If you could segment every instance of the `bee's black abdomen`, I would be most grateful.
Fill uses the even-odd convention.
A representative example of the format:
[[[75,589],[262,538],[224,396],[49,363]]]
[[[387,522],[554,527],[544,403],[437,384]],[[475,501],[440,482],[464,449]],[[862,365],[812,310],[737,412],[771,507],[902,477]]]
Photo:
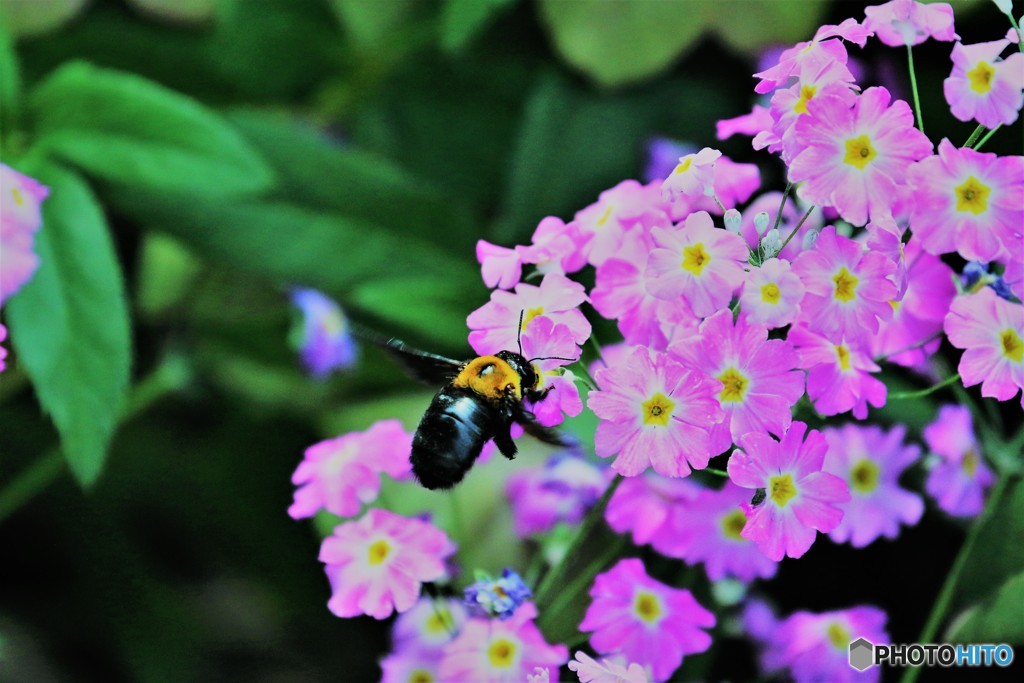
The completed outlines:
[[[412,442],[411,463],[414,474],[422,485],[429,489],[450,489],[462,479],[480,454],[484,444],[494,436],[499,419],[498,409],[469,389],[447,386],[436,395],[424,415],[417,429]]]

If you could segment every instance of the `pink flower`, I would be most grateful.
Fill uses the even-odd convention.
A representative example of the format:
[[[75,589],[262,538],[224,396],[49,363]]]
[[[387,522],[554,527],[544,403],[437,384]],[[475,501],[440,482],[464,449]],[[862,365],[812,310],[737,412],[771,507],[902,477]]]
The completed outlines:
[[[1016,121],[1019,111],[1024,105],[1024,54],[1016,51],[1004,60],[998,60],[999,54],[1011,44],[1009,40],[998,40],[971,45],[955,44],[952,53],[953,68],[951,74],[944,82],[944,94],[954,116],[961,121],[975,120],[986,128],[994,128],[1001,124],[1008,125]]]
[[[412,648],[414,649],[397,649],[382,660],[380,664],[382,671],[381,683],[430,683],[440,680],[440,652]]]
[[[957,369],[966,387],[981,383],[981,394],[1003,401],[1013,398],[1024,385],[1024,305],[1010,302],[999,297],[986,286],[976,293],[957,297],[953,302],[944,322],[944,329],[952,345],[965,350]]]
[[[583,406],[575,380],[575,374],[561,367],[578,359],[581,352],[573,338],[570,328],[564,324],[554,324],[547,316],[538,316],[521,338],[524,356],[531,361],[538,376],[538,390],[547,392],[543,400],[536,403],[527,402],[528,407],[533,411],[539,423],[545,426],[554,426],[562,423],[565,415],[572,417],[581,414]]]
[[[511,505],[516,533],[521,537],[547,532],[560,522],[576,525],[596,502],[608,485],[610,471],[600,469],[583,458],[569,453],[560,453],[550,458],[544,466],[520,470],[510,475],[505,489]]]
[[[1005,268],[1003,275],[1003,279],[1013,294],[1019,299],[1024,300],[1024,259],[1012,258],[1008,258],[1004,264]]]
[[[977,152],[968,148],[959,149],[943,138],[938,147],[938,153],[912,165],[909,170],[909,180],[916,198],[911,221],[914,233],[928,252],[938,254],[956,251],[967,260],[991,261],[1019,249],[1024,222],[1024,156],[998,157],[994,154]]]
[[[785,556],[799,558],[809,549],[815,538],[815,530],[827,533],[840,524],[844,513],[834,504],[849,501],[850,494],[844,480],[822,471],[823,462],[828,446],[824,436],[816,430],[807,431],[807,424],[795,421],[779,443],[763,432],[748,434],[740,439],[740,449],[734,451],[728,463],[729,478],[736,484],[747,489],[765,489],[766,496],[763,502],[748,510],[748,520],[740,535],[755,542],[768,557],[778,563]]]
[[[575,660],[569,661],[568,668],[576,673],[581,683],[648,683],[648,678],[642,666],[636,663],[630,663],[628,667],[608,659],[603,659],[598,662],[582,651],[578,651],[575,655]]]
[[[328,608],[338,617],[352,617],[365,614],[381,620],[395,612],[404,612],[413,607],[419,595],[421,584],[442,578],[446,573],[444,560],[455,552],[455,546],[442,531],[427,522],[401,516],[384,509],[371,509],[359,520],[338,525],[321,546],[320,555],[332,587]]]
[[[714,194],[714,171],[715,163],[721,155],[720,151],[706,147],[696,153],[680,157],[679,162],[671,173],[661,185],[662,197],[664,201],[676,201],[681,197],[691,201],[698,199],[705,195],[710,196]]]
[[[6,368],[6,364],[5,360],[7,355],[7,350],[0,344],[0,372],[3,372]],[[7,331],[6,327],[2,324],[0,324],[0,342],[2,342],[6,339],[7,335]]]
[[[775,575],[778,564],[770,559],[753,543],[741,533],[747,522],[743,506],[751,501],[751,492],[727,481],[721,490],[703,490],[688,504],[674,507],[671,511],[665,536],[671,540],[671,544],[663,544],[658,551],[667,556],[682,559],[689,564],[704,563],[708,578],[714,582],[731,577],[747,583],[757,578],[770,578]]]
[[[614,493],[605,512],[605,518],[610,527],[618,533],[631,533],[636,545],[650,544],[661,552],[674,544],[674,531],[669,523],[676,510],[690,509],[688,503],[693,501],[702,489],[690,480],[666,478],[649,471],[642,476],[624,479]]]
[[[865,7],[864,27],[872,31],[881,42],[891,47],[911,46],[920,44],[929,38],[940,41],[949,41],[958,40],[959,36],[954,32],[954,17],[951,5],[944,3],[933,3],[925,4],[909,0],[893,0],[882,5]]]
[[[49,189],[30,177],[20,173],[7,165],[0,163],[0,306],[33,276],[38,264],[38,257],[33,251],[34,237],[42,222],[41,205],[49,193]]]
[[[901,300],[889,302],[893,309],[892,321],[881,326],[877,334],[871,337],[871,355],[876,357],[884,356],[886,361],[910,367],[918,366],[926,361],[940,345],[940,340],[936,337],[942,333],[942,322],[956,293],[953,277],[953,270],[938,257],[924,252],[921,248],[921,242],[916,233],[904,247],[905,260],[907,264],[907,287]]]
[[[652,228],[652,236],[658,247],[649,254],[645,274],[648,291],[659,299],[670,299],[681,296],[685,298],[696,315],[704,317],[727,305],[734,291],[742,282],[744,273],[743,266],[749,258],[747,247],[738,235],[715,228],[709,213],[702,211],[688,215],[684,225],[676,225],[671,228]]]
[[[643,185],[634,180],[625,180],[614,187],[601,193],[597,202],[576,213],[575,220],[586,242],[584,249],[588,262],[597,267],[616,254],[626,233],[634,228],[637,222],[649,214],[660,214],[667,217],[671,212],[667,203],[662,200],[659,181]]]
[[[392,628],[391,637],[394,651],[415,649],[435,652],[439,663],[441,649],[452,640],[453,634],[459,631],[467,616],[462,602],[454,599],[440,599],[436,601],[427,597],[421,597],[412,608],[398,616]]]
[[[533,672],[527,674],[527,683],[550,683],[550,672],[548,667],[534,667]]]
[[[714,395],[721,390],[721,384],[697,371],[689,370],[665,354],[636,346],[623,365],[597,371],[595,378],[602,389],[589,393],[588,405],[600,419],[595,436],[595,451],[601,458],[618,454],[611,467],[625,476],[636,476],[651,466],[659,473],[671,477],[687,476],[692,468],[701,469],[707,466],[710,455],[708,451],[708,429],[724,417]]]
[[[534,232],[529,246],[518,245],[514,248],[522,262],[535,265],[538,271],[545,274],[549,272],[572,273],[581,269],[586,262],[583,252],[583,247],[586,241],[577,224],[573,222],[566,224],[558,217],[550,216],[541,220]]]
[[[503,247],[488,242],[484,240],[478,240],[476,247],[476,256],[482,268],[482,279],[488,288],[510,289],[519,282],[522,272],[522,260],[516,250]]]
[[[848,609],[823,613],[797,612],[782,621],[770,637],[769,648],[778,651],[775,660],[788,667],[797,683],[828,681],[832,683],[852,683],[864,681],[878,681],[881,675],[879,667],[871,667],[860,673],[849,665],[849,644],[860,638],[879,644],[890,643],[889,637],[885,630],[886,614],[878,609],[867,605]]]
[[[844,512],[843,521],[828,534],[837,543],[850,542],[854,548],[864,547],[880,537],[894,538],[898,535],[900,524],[916,525],[925,510],[921,497],[900,487],[898,481],[904,470],[920,458],[919,446],[903,444],[906,431],[904,425],[897,425],[887,432],[878,427],[848,424],[838,428],[828,428],[823,431],[830,447],[824,462],[823,470],[846,480],[851,491],[851,501],[837,505]]]
[[[799,314],[799,306],[804,296],[805,288],[799,277],[794,273],[788,261],[773,258],[765,261],[758,268],[751,268],[744,283],[740,298],[741,314],[751,323],[765,325],[770,328],[782,327],[793,322]]]
[[[808,370],[807,393],[817,411],[824,415],[835,415],[851,410],[857,419],[867,418],[869,404],[876,408],[885,405],[887,394],[886,385],[870,375],[880,371],[880,367],[874,362],[862,347],[843,339],[838,343],[834,343],[802,326],[795,326],[789,330],[788,339],[798,351],[801,368]]]
[[[981,455],[981,450],[973,430],[972,419],[969,409],[964,406],[946,405],[941,407],[935,420],[923,428],[922,435],[930,451],[940,457],[940,461],[930,469],[925,484],[925,491],[934,498],[941,509],[954,516],[969,517],[980,514],[984,506],[985,491],[995,483],[996,478]]]
[[[412,469],[409,460],[412,436],[404,430],[398,420],[380,420],[363,432],[354,432],[315,444],[306,450],[304,459],[292,476],[292,482],[298,487],[288,513],[294,519],[310,517],[322,509],[342,517],[357,515],[362,505],[374,502],[381,488],[379,476],[383,472],[396,479],[406,477]]]
[[[783,52],[777,65],[753,75],[761,80],[754,89],[759,94],[765,94],[785,85],[802,70],[815,71],[824,67],[830,62],[847,63],[848,57],[846,49],[842,41],[833,38],[842,38],[863,47],[871,33],[855,20],[851,18],[845,20],[839,25],[824,25],[819,28],[812,40],[799,43]]]
[[[590,324],[578,307],[587,299],[583,286],[558,273],[550,273],[545,275],[539,287],[523,283],[516,285],[514,293],[500,290],[492,292],[490,301],[467,316],[467,325],[472,330],[469,336],[469,343],[478,354],[495,353],[502,350],[516,350],[521,332],[525,333],[538,316],[546,316],[553,323],[567,325],[575,342],[582,345],[590,335]],[[519,323],[522,313],[522,326],[520,330]]]
[[[673,344],[668,351],[686,365],[718,380],[723,387],[716,397],[724,413],[723,421],[710,427],[708,448],[712,455],[723,453],[742,435],[751,432],[768,432],[780,436],[790,427],[792,407],[804,392],[804,374],[797,370],[798,356],[785,340],[769,340],[767,327],[749,323],[743,317],[734,322],[731,311],[723,310],[709,317],[701,324],[699,337]]]
[[[525,603],[507,620],[473,618],[466,623],[456,640],[445,647],[440,667],[440,681],[487,681],[497,683],[520,683],[538,667],[559,667],[568,660],[568,649],[562,645],[549,645],[532,620],[538,615],[534,603]]]
[[[834,228],[830,227],[823,230],[810,250],[799,255],[793,263],[793,269],[803,282],[806,292],[801,304],[801,318],[812,331],[821,333],[830,340],[860,340],[878,332],[880,320],[890,320],[893,311],[888,301],[896,298],[896,288],[889,277],[897,270],[894,263],[879,253],[865,252],[860,244],[837,234]]]
[[[716,622],[714,615],[699,604],[688,590],[673,589],[649,577],[640,559],[623,559],[606,572],[598,575],[590,591],[593,600],[579,626],[579,630],[593,632],[589,642],[601,654],[622,653],[628,661],[651,667],[654,680],[665,680],[681,664],[685,655],[702,652],[710,648],[711,638],[704,630],[713,627]]]
[[[874,216],[892,212],[893,204],[910,164],[930,154],[932,146],[927,137],[913,127],[913,114],[906,102],[898,100],[890,106],[890,93],[885,88],[873,87],[862,92],[851,109],[843,99],[832,96],[815,97],[807,103],[807,114],[798,118],[794,126],[799,145],[807,145],[793,160],[789,169],[789,181],[806,183],[801,189],[801,197],[818,205],[835,207],[844,219],[856,225],[863,225]]]
[[[800,75],[798,82],[788,88],[776,90],[771,101],[771,115],[774,121],[771,129],[758,134],[752,141],[754,149],[767,148],[769,152],[781,152],[781,157],[788,165],[806,146],[806,142],[796,134],[795,124],[799,117],[807,113],[809,101],[817,97],[833,97],[840,101],[848,108],[855,105],[857,98],[853,76],[845,64],[837,62],[828,62],[816,71]]]
[[[716,124],[716,137],[720,140],[724,140],[737,134],[754,136],[763,131],[770,129],[773,123],[768,107],[755,104],[750,113],[727,119],[719,120]]]

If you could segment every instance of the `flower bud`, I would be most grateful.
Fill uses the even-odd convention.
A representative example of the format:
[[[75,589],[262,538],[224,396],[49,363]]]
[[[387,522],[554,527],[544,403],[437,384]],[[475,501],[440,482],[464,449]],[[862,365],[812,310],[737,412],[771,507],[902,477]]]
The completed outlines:
[[[756,231],[759,236],[764,235],[769,222],[769,216],[766,211],[762,211],[754,216],[754,223]]]
[[[739,211],[733,208],[729,208],[724,215],[724,220],[725,228],[730,232],[739,234],[740,228],[742,217]]]

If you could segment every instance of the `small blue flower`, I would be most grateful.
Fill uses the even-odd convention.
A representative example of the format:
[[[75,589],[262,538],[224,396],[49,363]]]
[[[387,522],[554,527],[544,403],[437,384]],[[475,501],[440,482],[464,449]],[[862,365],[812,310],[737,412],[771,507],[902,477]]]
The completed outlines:
[[[506,568],[499,579],[493,579],[485,574],[477,574],[477,581],[465,589],[465,603],[470,613],[479,616],[496,616],[503,621],[510,618],[518,607],[532,597],[532,593],[518,574],[513,570]]]
[[[971,260],[965,265],[961,277],[964,291],[974,291],[988,285],[1000,297],[1007,300],[1013,301],[1013,294],[1005,281],[1001,276],[989,272],[989,264]]]
[[[293,304],[298,308],[302,318],[298,326],[293,332],[293,342],[310,374],[317,379],[323,379],[334,370],[347,368],[355,361],[357,350],[348,328],[347,320],[338,304],[320,292],[312,289],[294,289],[291,296]]]

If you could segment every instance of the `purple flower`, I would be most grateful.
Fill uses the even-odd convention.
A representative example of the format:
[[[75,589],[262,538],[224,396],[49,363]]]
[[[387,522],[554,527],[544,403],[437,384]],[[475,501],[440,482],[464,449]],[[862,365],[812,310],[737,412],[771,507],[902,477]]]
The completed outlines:
[[[5,164],[0,163],[0,306],[33,276],[38,264],[38,257],[33,250],[35,235],[42,223],[41,204],[49,193],[49,189],[30,177],[20,173]]]
[[[860,606],[844,610],[820,613],[800,611],[781,621],[771,636],[768,648],[777,651],[777,661],[788,668],[797,683],[827,681],[834,683],[869,681],[878,681],[881,670],[876,666],[859,673],[849,665],[849,644],[859,638],[864,638],[872,643],[884,644],[890,642],[885,630],[886,614],[875,607]]]
[[[356,360],[357,350],[349,331],[346,318],[337,303],[322,293],[312,289],[297,289],[292,292],[292,301],[302,315],[301,326],[293,336],[294,344],[299,350],[303,363],[314,378],[323,379],[334,370],[348,368]]]
[[[941,509],[951,515],[963,517],[975,516],[983,510],[985,492],[995,481],[995,476],[982,457],[980,447],[974,434],[970,411],[966,406],[946,405],[941,407],[935,420],[924,428],[923,437],[930,451],[940,457],[939,462],[932,467],[925,483],[925,491],[934,498]]]
[[[601,469],[570,452],[562,452],[551,457],[544,466],[517,471],[509,477],[505,490],[511,504],[516,532],[521,538],[550,531],[559,521],[574,525],[579,522],[607,487],[611,470]]]

